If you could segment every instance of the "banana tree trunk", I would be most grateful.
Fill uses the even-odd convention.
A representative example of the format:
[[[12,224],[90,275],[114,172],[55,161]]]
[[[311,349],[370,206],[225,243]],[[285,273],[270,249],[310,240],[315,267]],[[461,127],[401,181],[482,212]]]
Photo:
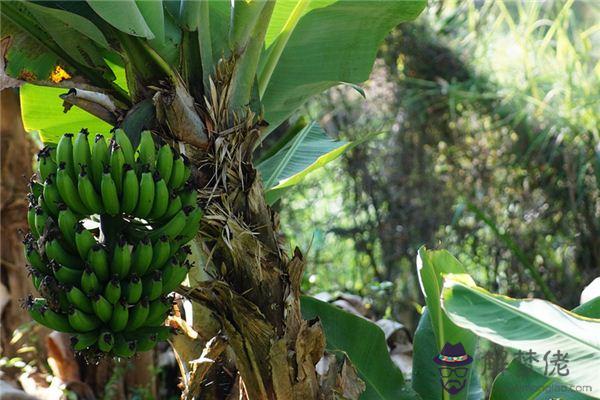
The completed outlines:
[[[327,375],[335,378],[327,380],[317,374],[316,365],[324,354],[325,340],[320,322],[303,320],[300,310],[300,285],[305,262],[298,248],[289,256],[279,235],[278,215],[266,204],[261,179],[252,162],[252,153],[260,134],[260,124],[249,110],[242,117],[232,116],[220,108],[220,104],[227,104],[228,86],[226,82],[217,85],[211,94],[212,101],[203,122],[207,138],[201,146],[188,146],[188,154],[194,166],[195,183],[205,215],[196,245],[204,255],[199,259],[202,279],[190,275],[190,286],[180,287],[180,293],[194,303],[193,326],[199,337],[193,339],[185,335],[176,336],[173,342],[185,383],[184,398],[219,399],[276,399],[280,400],[330,398],[333,394],[332,384],[340,371],[332,367]]]

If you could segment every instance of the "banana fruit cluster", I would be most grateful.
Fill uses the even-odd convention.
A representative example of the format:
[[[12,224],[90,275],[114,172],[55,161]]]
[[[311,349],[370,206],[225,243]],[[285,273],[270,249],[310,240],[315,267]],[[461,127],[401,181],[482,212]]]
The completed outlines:
[[[37,178],[30,181],[28,220],[30,231],[25,238],[25,253],[34,285],[42,297],[26,299],[26,306],[33,319],[51,329],[72,334],[73,349],[90,355],[133,356],[136,352],[150,350],[157,342],[168,338],[171,329],[163,325],[172,307],[173,300],[170,294],[185,278],[191,265],[187,259],[190,249],[186,244],[197,234],[203,213],[197,203],[197,194],[190,180],[191,172],[187,158],[179,154],[166,143],[157,147],[150,131],[142,132],[139,145],[135,150],[124,131],[117,129],[109,142],[100,134],[92,141],[86,129],[76,135],[64,134],[56,147],[46,146],[38,155],[39,167]]]

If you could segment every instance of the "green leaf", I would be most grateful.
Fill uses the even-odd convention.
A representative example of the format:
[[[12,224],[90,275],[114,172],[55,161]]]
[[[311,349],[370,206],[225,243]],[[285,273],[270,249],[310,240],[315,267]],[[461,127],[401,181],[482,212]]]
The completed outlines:
[[[67,113],[63,112],[62,100],[58,96],[65,93],[66,90],[62,88],[54,88],[25,84],[20,88],[21,110],[25,131],[38,131],[43,142],[46,143],[57,143],[58,139],[65,133],[72,133],[77,132],[82,128],[87,128],[92,134],[101,133],[107,135],[112,128],[112,126],[85,111],[76,107],[71,108]]]
[[[265,110],[265,118],[272,128],[276,127],[310,97],[341,82],[356,83],[362,82],[368,78],[379,45],[387,33],[399,23],[415,18],[425,6],[425,1],[341,1],[331,2],[310,2],[303,11],[302,17],[293,26],[293,31],[285,42],[285,47],[277,58],[267,83],[265,75],[259,74],[262,79],[258,86],[264,87],[264,94],[261,99]],[[283,28],[291,13],[290,0],[283,0],[287,5],[278,5],[274,11],[273,28],[269,28],[266,40],[269,46],[261,57],[261,66],[271,65],[264,60],[270,57],[270,47],[277,46],[277,38],[290,33]]]
[[[383,331],[375,324],[365,319],[346,312],[335,306],[304,295],[301,300],[302,315],[306,319],[313,319],[319,316],[325,333],[327,349],[332,352],[341,351],[345,353],[359,373],[360,378],[366,383],[366,390],[360,398],[364,400],[386,400],[419,399],[418,395],[405,384],[402,373],[392,361],[389,355]]]
[[[316,122],[312,122],[305,127],[292,137],[289,142],[273,155],[260,163],[257,167],[263,178],[265,188],[268,196],[277,192],[281,193],[281,189],[288,188],[302,181],[306,175],[315,170],[334,160],[350,147],[352,143],[341,141],[335,141],[328,137]]]
[[[472,282],[471,277],[467,275],[461,263],[448,252],[444,250],[432,251],[423,247],[418,250],[417,263],[417,269],[421,290],[424,295],[435,339],[435,350],[439,353],[447,342],[454,345],[459,343],[463,345],[467,354],[473,357],[475,353],[478,338],[472,333],[454,324],[444,313],[441,307],[440,297],[442,292],[444,276],[450,274],[460,275],[466,280]],[[468,388],[451,397],[454,399],[467,398],[469,392]],[[425,398],[429,398],[426,393],[420,391],[425,387],[413,384],[413,387]],[[467,386],[471,383],[474,368],[470,367],[467,379]],[[436,398],[450,399],[450,394],[444,390],[441,397]],[[430,359],[433,368],[433,355]]]
[[[22,3],[35,15],[39,23],[43,25],[47,20],[44,19],[47,18],[60,21],[64,24],[64,28],[77,32],[93,41],[102,48],[108,48],[109,44],[103,34],[92,22],[81,16],[73,13],[58,9],[47,7],[45,7],[29,2]],[[80,37],[74,37],[70,38],[80,40]],[[54,34],[50,30],[49,34]]]
[[[202,6],[202,1],[192,0],[182,0],[180,3],[179,17],[183,28],[190,31],[195,31],[198,27],[200,23],[200,17],[201,13],[200,10]]]
[[[424,308],[414,335],[413,346],[412,388],[424,399],[442,399],[443,397],[438,365],[432,361],[440,353],[437,349],[436,339],[429,314],[428,307]],[[466,395],[467,399],[479,400],[485,397],[476,374],[471,374],[471,378],[468,386],[459,395],[455,395],[450,398],[454,399]],[[476,371],[475,362],[469,366],[472,371]]]
[[[136,0],[136,4],[146,24],[154,36],[153,40],[159,43],[163,43],[165,39],[165,26],[163,5],[161,0],[154,0],[150,1],[146,0]]]
[[[87,2],[94,11],[103,19],[108,23],[121,31],[131,35],[151,39],[155,37],[145,20],[137,5],[135,0],[87,0]]]
[[[101,48],[108,48],[108,43],[98,28],[86,19],[80,16],[66,11],[45,7],[29,2],[22,3],[35,19],[51,37],[56,44],[78,64],[98,69],[105,72],[111,71],[106,65],[101,53]]]
[[[449,277],[445,282],[444,289],[442,294],[444,310],[454,323],[504,347],[525,352],[534,351],[539,358],[539,362],[532,362],[532,368],[538,373],[547,375],[569,385],[588,385],[592,388],[586,394],[600,399],[600,386],[597,379],[600,362],[600,320],[585,318],[563,309],[547,301],[535,299],[514,299],[489,293],[483,289],[466,284]],[[546,355],[549,362],[559,352],[567,356],[569,373],[565,376],[558,376],[555,370],[552,375],[552,363],[548,363],[550,368],[546,371],[546,363],[543,359]]]
[[[533,370],[522,364],[517,360],[513,360],[505,370],[495,378],[491,392],[491,400],[543,400],[558,396],[562,399],[569,400],[584,400],[592,398],[582,392],[578,392],[570,389],[550,378]],[[572,312],[585,317],[592,318],[600,318],[600,296],[572,310]],[[514,390],[520,385],[524,387],[520,390]]]
[[[27,10],[24,4],[19,2],[4,2],[0,8],[2,15],[0,27],[3,40],[5,64],[5,71],[10,77],[29,82],[38,82],[51,83],[51,75],[57,65],[67,66],[61,56],[61,50],[53,41],[50,35],[44,31],[37,21]]]

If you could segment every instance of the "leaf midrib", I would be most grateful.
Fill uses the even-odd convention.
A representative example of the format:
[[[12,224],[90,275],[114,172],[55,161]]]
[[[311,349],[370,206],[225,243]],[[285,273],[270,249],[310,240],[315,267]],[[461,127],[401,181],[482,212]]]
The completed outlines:
[[[497,305],[501,308],[506,309],[515,313],[525,319],[552,332],[557,332],[567,337],[588,347],[597,352],[600,352],[600,348],[573,335],[557,329],[533,317],[521,310],[491,295],[486,296],[478,290],[475,290],[459,282],[452,282],[456,285],[464,288],[468,291],[483,299],[493,303]],[[550,303],[550,307],[558,307],[555,305]]]

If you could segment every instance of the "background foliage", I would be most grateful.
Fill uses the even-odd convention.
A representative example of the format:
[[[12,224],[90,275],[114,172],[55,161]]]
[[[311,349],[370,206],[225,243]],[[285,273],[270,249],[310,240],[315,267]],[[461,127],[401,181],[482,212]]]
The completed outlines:
[[[319,119],[327,132],[343,140],[354,140],[374,131],[384,133],[349,152],[280,201],[281,220],[292,243],[309,250],[309,269],[303,286],[310,292],[351,292],[365,297],[375,314],[400,320],[414,330],[417,322],[417,304],[423,304],[415,268],[416,251],[422,243],[434,248],[445,248],[458,257],[479,285],[493,292],[516,297],[542,297],[571,309],[579,304],[580,290],[596,276],[600,258],[600,138],[598,114],[600,101],[599,38],[598,5],[593,2],[444,2],[432,4],[417,22],[406,24],[392,33],[381,48],[374,72],[364,90],[367,102],[351,87],[336,87],[305,107],[304,113]]]

